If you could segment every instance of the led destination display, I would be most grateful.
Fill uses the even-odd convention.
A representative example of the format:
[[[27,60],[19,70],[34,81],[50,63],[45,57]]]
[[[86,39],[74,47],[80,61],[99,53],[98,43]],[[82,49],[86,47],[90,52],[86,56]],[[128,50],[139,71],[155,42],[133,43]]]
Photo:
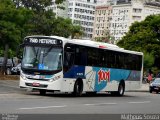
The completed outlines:
[[[27,44],[41,44],[54,45],[62,45],[62,41],[57,39],[50,38],[46,38],[42,37],[44,38],[40,37],[27,37],[29,38],[25,38],[24,43]]]

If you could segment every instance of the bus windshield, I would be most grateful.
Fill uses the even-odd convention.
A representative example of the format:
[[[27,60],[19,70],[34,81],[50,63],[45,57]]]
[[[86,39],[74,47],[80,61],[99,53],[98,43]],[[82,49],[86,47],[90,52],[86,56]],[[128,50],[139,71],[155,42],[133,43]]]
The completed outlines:
[[[40,46],[25,46],[24,49],[22,64],[22,69],[27,69],[38,70],[49,71],[53,71],[62,69],[62,48],[58,47],[48,46],[50,47]]]

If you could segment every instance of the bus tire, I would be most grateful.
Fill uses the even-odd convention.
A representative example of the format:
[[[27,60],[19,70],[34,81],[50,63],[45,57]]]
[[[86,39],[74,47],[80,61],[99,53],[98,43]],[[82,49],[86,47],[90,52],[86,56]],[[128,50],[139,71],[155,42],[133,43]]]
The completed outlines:
[[[150,89],[149,92],[152,93],[152,89]]]
[[[74,87],[73,94],[73,95],[77,97],[82,95],[83,89],[83,83],[81,79],[80,79],[76,80]]]
[[[46,90],[41,89],[40,91],[39,89],[40,95],[46,95]]]
[[[121,81],[119,84],[117,94],[119,96],[123,96],[124,95],[125,87],[124,81]]]

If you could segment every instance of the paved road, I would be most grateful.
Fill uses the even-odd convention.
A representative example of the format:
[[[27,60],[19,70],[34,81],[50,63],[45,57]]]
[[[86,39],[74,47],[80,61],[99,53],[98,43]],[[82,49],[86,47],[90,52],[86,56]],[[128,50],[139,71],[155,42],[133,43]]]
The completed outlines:
[[[0,81],[0,113],[19,113],[44,114],[127,114],[132,113],[136,114],[143,113],[141,114],[147,113],[156,114],[154,113],[159,113],[160,107],[160,94],[151,94],[148,92],[143,91],[139,92],[125,92],[125,96],[124,97],[120,97],[112,96],[108,94],[86,95],[84,95],[81,97],[74,97],[70,95],[66,94],[62,94],[56,93],[55,94],[49,93],[45,96],[41,96],[36,92],[27,92],[18,88],[18,81]]]

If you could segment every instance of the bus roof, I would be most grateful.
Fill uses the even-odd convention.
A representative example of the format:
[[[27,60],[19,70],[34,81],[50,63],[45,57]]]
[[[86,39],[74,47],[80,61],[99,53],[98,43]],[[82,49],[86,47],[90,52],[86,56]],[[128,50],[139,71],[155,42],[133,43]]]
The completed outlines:
[[[134,54],[143,55],[143,54],[144,53],[135,51],[127,50],[116,45],[107,43],[99,42],[88,40],[74,39],[71,40],[68,40],[68,43],[70,43],[86,46],[93,47],[103,49],[109,49],[110,50],[117,51],[121,52]]]
[[[91,47],[93,47],[103,49],[107,49],[121,52],[134,54],[143,55],[143,54],[144,53],[135,51],[127,50],[125,49],[113,44],[106,43],[93,41],[91,40],[77,39],[71,39],[58,36],[48,36],[38,35],[34,35],[32,36],[26,36],[29,37],[48,37],[62,40],[64,43],[70,43],[80,45]]]

